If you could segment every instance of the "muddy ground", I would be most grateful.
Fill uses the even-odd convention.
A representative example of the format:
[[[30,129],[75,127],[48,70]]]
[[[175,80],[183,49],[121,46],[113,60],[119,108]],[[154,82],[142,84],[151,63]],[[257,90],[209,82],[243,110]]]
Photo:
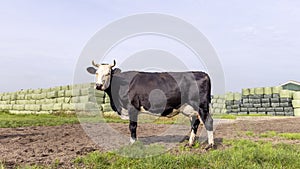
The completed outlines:
[[[112,124],[102,123],[100,124],[88,124],[82,125],[78,124],[46,127],[33,127],[11,128],[0,128],[0,161],[8,168],[13,168],[16,166],[32,165],[36,164],[41,165],[50,165],[57,161],[61,167],[72,168],[72,161],[77,157],[96,150],[103,151],[108,151],[128,144],[129,140],[129,135],[128,124]],[[277,138],[268,138],[250,137],[245,134],[245,131],[250,131],[256,134],[263,133],[267,131],[275,131],[279,133],[288,132],[300,132],[300,118],[277,118],[246,118],[235,120],[215,120],[215,140],[217,148],[221,148],[222,140],[231,138],[238,139],[242,138],[256,140],[263,139],[274,142],[286,142],[294,144],[300,144],[298,140],[288,140]],[[162,144],[170,148],[183,144],[189,131],[189,126],[183,125],[146,124],[139,124],[138,129],[138,134],[139,140],[145,144]],[[206,134],[199,129],[199,134],[201,131],[202,137]]]

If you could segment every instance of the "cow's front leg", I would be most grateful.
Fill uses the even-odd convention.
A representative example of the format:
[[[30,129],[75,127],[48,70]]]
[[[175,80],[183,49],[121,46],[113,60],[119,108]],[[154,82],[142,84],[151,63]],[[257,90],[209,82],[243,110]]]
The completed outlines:
[[[131,135],[130,141],[132,145],[137,139],[136,131],[137,129],[137,125],[138,115],[138,111],[134,108],[130,108],[129,111],[129,118],[130,122],[129,124],[129,128]]]

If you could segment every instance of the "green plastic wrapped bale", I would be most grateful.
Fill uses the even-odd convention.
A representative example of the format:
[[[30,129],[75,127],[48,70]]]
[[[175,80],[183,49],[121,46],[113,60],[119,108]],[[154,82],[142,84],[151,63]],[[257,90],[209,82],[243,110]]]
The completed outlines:
[[[41,109],[41,105],[25,105],[25,110],[36,111],[40,111]]]
[[[273,111],[269,111],[271,112],[267,112],[267,115],[274,116],[275,116],[275,112]]]
[[[272,98],[270,99],[271,103],[279,103],[280,101],[280,99],[278,98]]]
[[[289,90],[281,90],[280,93],[279,92],[281,98],[292,98],[293,94],[293,92]]]
[[[293,99],[296,100],[300,100],[300,92],[294,92],[293,95]]]
[[[62,110],[62,103],[55,103],[53,106],[53,110],[58,111]]]
[[[271,103],[262,103],[261,106],[265,108],[268,107],[272,106],[271,105]]]
[[[233,94],[234,96],[234,100],[236,101],[240,101],[242,99],[242,95],[239,93],[235,93]]]
[[[81,94],[80,89],[73,88],[72,93],[73,96],[80,96]]]
[[[272,87],[272,93],[275,94],[279,94],[282,89],[282,86],[274,86],[276,87]]]
[[[242,107],[240,109],[241,112],[247,112],[248,110],[248,108]]]
[[[262,107],[262,104],[253,104],[254,107]]]
[[[103,104],[101,105],[103,112],[112,111],[113,111],[110,104]]]
[[[294,116],[294,112],[292,111],[288,112],[285,112],[285,116]]]
[[[74,96],[73,95],[73,91],[71,90],[66,90],[65,92],[65,96],[68,97]]]
[[[293,107],[284,107],[284,112],[292,112],[294,110]]]
[[[282,102],[284,103],[279,103],[279,106],[282,107],[288,107],[292,106],[292,103],[290,102]]]
[[[272,93],[272,87],[266,87],[262,90],[264,90],[264,94],[267,95],[271,95]]]
[[[248,112],[257,112],[257,108],[253,107],[255,108],[248,108]]]
[[[27,100],[17,100],[16,103],[19,104],[25,104],[23,105],[27,104]]]
[[[25,94],[18,94],[17,96],[17,100],[24,100],[25,98]]]
[[[46,111],[48,111],[53,110],[54,104],[53,103],[51,104],[45,104],[41,105],[41,110]]]
[[[247,96],[250,95],[250,89],[249,88],[246,88],[242,89],[242,94],[243,96]]]
[[[242,107],[246,107],[247,108],[254,107],[253,104],[254,103],[245,103],[240,106]]]
[[[229,100],[230,101],[234,100],[234,93],[230,92],[226,93],[226,95],[225,100]]]
[[[276,116],[284,116],[285,114],[286,113],[282,111],[280,112],[275,112]]]
[[[261,104],[261,99],[249,99],[249,103],[257,104]]]
[[[36,97],[37,100],[44,99],[46,98],[46,93],[40,93],[42,94],[37,94]]]
[[[268,98],[262,98],[261,101],[261,103],[270,103],[270,99]]]
[[[98,105],[94,103],[79,103],[75,104],[75,109],[78,111],[86,111],[99,110]]]
[[[256,94],[255,93],[255,88],[250,88],[249,90],[249,94],[252,95]]]
[[[284,108],[282,107],[276,107],[274,108],[275,112],[283,112],[284,110]]]
[[[267,112],[274,112],[274,108],[272,107],[269,107],[265,108]]]
[[[62,109],[65,110],[74,111],[75,109],[75,104],[71,103],[70,104],[66,103],[63,103],[62,105]]]
[[[242,103],[245,104],[245,103],[249,103],[249,99],[248,98],[244,98],[243,100],[242,98]]]
[[[292,106],[295,108],[300,108],[300,100],[292,100]]]
[[[60,97],[64,97],[65,95],[65,90],[61,90],[57,92],[57,96]]]
[[[56,101],[58,103],[65,103],[65,98],[63,97],[59,97],[61,98],[57,98]]]
[[[294,108],[294,116],[300,117],[300,108],[296,108],[295,110]]]
[[[274,107],[279,107],[281,105],[278,103],[271,103],[271,106]]]
[[[25,105],[21,105],[15,104],[17,105],[13,105],[12,109],[15,110],[24,110],[25,109]]]
[[[255,88],[254,91],[255,89],[255,94],[258,95],[263,95],[264,93],[264,88]]]
[[[261,112],[266,112],[266,108],[261,107],[256,109],[258,110],[256,111]]]
[[[53,98],[51,99],[56,98],[58,97],[58,91],[51,91],[53,92],[48,92],[46,97],[47,97],[48,99]]]
[[[80,103],[94,102],[95,103],[96,102],[96,98],[93,96],[85,95],[87,96],[80,96],[79,99]]]

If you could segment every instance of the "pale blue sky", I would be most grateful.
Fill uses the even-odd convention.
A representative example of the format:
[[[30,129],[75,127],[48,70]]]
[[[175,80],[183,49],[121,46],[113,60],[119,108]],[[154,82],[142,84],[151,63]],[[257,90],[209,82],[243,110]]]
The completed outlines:
[[[300,49],[300,1],[280,1],[272,0],[260,1],[256,0],[248,1],[237,1],[232,0],[224,1],[198,1],[194,0],[186,1],[173,0],[163,1],[126,1],[68,0],[11,0],[7,1],[1,0],[0,5],[0,61],[0,92],[31,88],[42,88],[73,83],[73,75],[77,60],[87,41],[99,30],[113,21],[130,15],[148,12],[168,14],[182,19],[194,25],[204,34],[215,48],[223,67],[226,83],[226,91],[239,91],[243,88],[248,87],[273,86],[292,80],[300,81]],[[133,53],[130,51],[119,51],[118,53]],[[130,45],[135,45],[133,40]],[[136,43],[142,40],[138,39]]]

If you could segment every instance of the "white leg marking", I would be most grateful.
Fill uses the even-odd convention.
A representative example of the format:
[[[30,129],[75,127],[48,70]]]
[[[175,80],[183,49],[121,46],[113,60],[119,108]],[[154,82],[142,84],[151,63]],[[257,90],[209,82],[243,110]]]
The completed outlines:
[[[214,142],[213,131],[207,131],[208,137],[208,144],[210,145],[214,145]]]
[[[130,138],[130,143],[133,144],[136,140],[132,138]]]
[[[192,146],[194,144],[195,136],[197,135],[195,135],[193,130],[192,130],[190,135],[189,142],[189,146]]]
[[[128,110],[127,110],[123,108],[122,107],[120,118],[124,120],[129,120]]]

